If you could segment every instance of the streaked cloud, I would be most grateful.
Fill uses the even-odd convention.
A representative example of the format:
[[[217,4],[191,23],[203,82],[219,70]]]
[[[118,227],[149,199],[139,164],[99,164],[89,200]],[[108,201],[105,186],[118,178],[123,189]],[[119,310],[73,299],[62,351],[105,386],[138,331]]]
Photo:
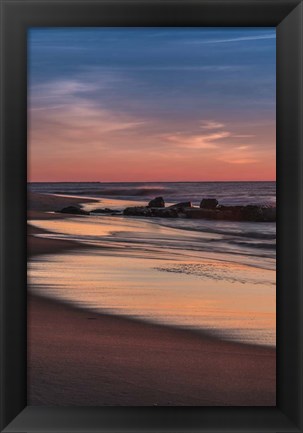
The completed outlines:
[[[244,36],[233,38],[219,39],[207,40],[202,42],[198,42],[198,43],[211,44],[223,43],[238,42],[255,41],[271,39],[275,39],[276,36],[273,34],[267,35],[269,34],[265,34],[263,35],[248,36]]]
[[[177,134],[166,136],[166,140],[177,145],[177,146],[181,147],[185,149],[187,148],[198,149],[211,149],[219,147],[216,142],[230,136],[230,132],[224,131],[226,132],[220,132],[208,134],[191,135]]]
[[[206,129],[219,129],[224,127],[225,125],[222,123],[217,122],[215,121],[205,120],[201,122],[201,128]]]

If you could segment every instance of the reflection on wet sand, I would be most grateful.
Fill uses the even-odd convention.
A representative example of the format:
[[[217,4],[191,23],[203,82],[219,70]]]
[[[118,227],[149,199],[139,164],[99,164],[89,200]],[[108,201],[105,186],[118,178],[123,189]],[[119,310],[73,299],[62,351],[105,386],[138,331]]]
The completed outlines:
[[[159,323],[210,331],[228,339],[273,346],[275,345],[275,281],[274,260],[270,257],[259,257],[253,254],[241,254],[227,243],[225,237],[219,234],[188,231],[168,227],[152,222],[120,217],[107,217],[83,217],[43,220],[36,220],[32,222],[36,227],[51,231],[40,236],[58,239],[67,239],[98,246],[93,249],[77,249],[64,254],[49,255],[33,258],[29,264],[29,281],[33,292],[65,300],[98,311],[124,315]]]

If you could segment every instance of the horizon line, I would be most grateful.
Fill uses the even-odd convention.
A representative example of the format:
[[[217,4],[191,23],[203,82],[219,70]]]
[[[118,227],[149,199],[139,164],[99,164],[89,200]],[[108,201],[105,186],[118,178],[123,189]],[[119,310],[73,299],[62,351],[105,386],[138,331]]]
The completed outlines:
[[[109,180],[103,181],[94,180],[90,181],[85,180],[77,181],[64,181],[66,180],[58,181],[27,181],[27,184],[36,183],[236,183],[236,182],[240,183],[249,182],[247,183],[258,182],[276,182],[276,179],[272,180],[193,180],[187,181],[189,180],[167,181],[163,180],[147,181],[143,180],[137,181],[107,181]]]

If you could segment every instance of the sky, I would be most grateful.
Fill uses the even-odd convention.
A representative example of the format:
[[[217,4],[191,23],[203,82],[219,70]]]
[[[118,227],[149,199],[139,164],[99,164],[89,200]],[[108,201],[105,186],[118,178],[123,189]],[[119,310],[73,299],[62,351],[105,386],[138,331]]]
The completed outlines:
[[[28,36],[28,179],[35,182],[68,181],[134,182],[139,181],[223,181],[275,180],[276,152],[275,114],[276,60],[276,41],[275,28],[192,28],[172,27],[142,28],[31,28]]]

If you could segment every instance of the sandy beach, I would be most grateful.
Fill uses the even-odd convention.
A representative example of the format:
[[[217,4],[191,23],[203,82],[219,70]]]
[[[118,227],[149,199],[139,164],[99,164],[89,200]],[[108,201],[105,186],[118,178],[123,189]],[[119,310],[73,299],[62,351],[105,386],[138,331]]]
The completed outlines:
[[[227,341],[209,335],[141,321],[109,314],[100,314],[28,293],[28,405],[81,405],[164,406],[168,405],[193,406],[274,406],[276,402],[276,353],[274,348]],[[64,206],[86,202],[80,199],[31,193],[29,199],[29,219],[69,218],[65,215],[48,213]],[[37,237],[44,230],[28,226],[29,256],[60,253],[79,248],[79,243],[68,240]]]

